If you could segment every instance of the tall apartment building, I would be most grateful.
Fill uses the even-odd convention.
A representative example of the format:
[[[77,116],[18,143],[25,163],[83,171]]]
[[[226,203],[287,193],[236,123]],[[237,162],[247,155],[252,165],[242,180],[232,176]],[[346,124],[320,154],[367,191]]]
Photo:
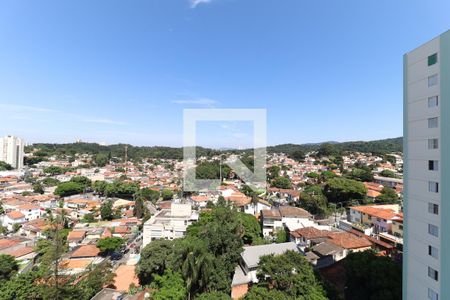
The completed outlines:
[[[405,214],[403,291],[404,299],[421,299],[441,300],[450,299],[450,30],[412,51],[404,55],[404,144]]]
[[[14,136],[6,136],[0,139],[0,161],[3,161],[11,165],[14,169],[19,169],[23,167],[24,157],[24,141],[21,139]]]

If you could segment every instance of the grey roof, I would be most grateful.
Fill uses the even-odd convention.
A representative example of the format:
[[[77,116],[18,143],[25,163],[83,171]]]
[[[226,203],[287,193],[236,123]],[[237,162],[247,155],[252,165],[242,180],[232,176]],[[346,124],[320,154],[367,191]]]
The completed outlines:
[[[308,252],[306,252],[305,255],[306,258],[309,262],[314,261],[320,258],[320,257],[315,254],[314,252],[310,251]]]
[[[239,265],[237,266],[236,266],[234,275],[232,281],[232,286],[234,286],[249,283],[252,281],[250,276],[245,274],[240,265]]]
[[[275,255],[282,254],[287,251],[290,250],[299,252],[298,248],[294,242],[286,242],[288,243],[273,244],[261,245],[244,247],[244,252],[240,254],[248,268],[254,268],[258,266],[260,257],[266,255],[274,254]]]
[[[334,254],[335,253],[343,250],[344,249],[331,243],[325,242],[324,242],[317,245],[312,248],[314,252],[321,256],[325,256]]]

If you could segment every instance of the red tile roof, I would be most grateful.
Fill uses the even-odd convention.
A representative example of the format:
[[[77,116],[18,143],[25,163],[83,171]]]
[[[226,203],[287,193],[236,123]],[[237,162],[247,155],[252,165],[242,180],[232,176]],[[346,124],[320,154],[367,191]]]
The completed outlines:
[[[84,257],[93,257],[98,256],[98,255],[100,252],[99,248],[95,245],[83,245],[76,249],[70,256],[71,258]]]
[[[10,219],[20,219],[25,217],[25,215],[18,211],[12,211],[6,214]]]

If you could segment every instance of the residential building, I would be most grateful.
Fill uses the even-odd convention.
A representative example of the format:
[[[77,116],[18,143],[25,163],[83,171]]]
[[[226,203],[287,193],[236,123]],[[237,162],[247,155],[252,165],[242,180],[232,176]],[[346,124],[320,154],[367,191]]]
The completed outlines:
[[[270,210],[262,210],[261,213],[263,228],[263,235],[266,237],[271,236],[278,230],[287,228],[290,232],[298,228],[313,226],[314,222],[310,213],[303,209],[295,207],[289,206],[281,206],[279,207],[274,207]]]
[[[194,222],[198,220],[198,213],[192,210],[190,203],[172,203],[169,209],[163,209],[153,216],[144,224],[143,237],[143,243],[142,247],[144,247],[152,241],[156,239],[168,239],[170,240],[183,237],[185,235],[187,227]]]
[[[450,257],[445,254],[450,252],[450,204],[448,200],[450,193],[450,130],[450,30],[439,36],[404,55],[404,176],[405,182],[404,199],[404,213],[405,217],[404,246],[403,295],[404,299],[450,299]]]
[[[23,140],[14,136],[8,135],[0,139],[0,161],[3,161],[11,165],[15,169],[19,169],[23,168],[24,158],[24,144],[25,144]]]
[[[241,254],[239,265],[236,267],[232,282],[232,288],[231,297],[234,299],[240,299],[248,292],[249,284],[258,282],[257,273],[260,257],[267,255],[280,255],[288,251],[293,251],[300,252],[295,243],[291,242],[285,243],[250,246],[244,247],[244,250]]]

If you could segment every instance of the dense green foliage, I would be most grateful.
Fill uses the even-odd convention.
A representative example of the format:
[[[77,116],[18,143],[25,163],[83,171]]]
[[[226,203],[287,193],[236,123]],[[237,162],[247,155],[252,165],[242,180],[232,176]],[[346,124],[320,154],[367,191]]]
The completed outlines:
[[[336,203],[341,202],[348,202],[352,200],[363,200],[366,195],[367,190],[363,183],[351,179],[341,178],[335,178],[328,180],[324,188],[325,194],[327,197],[328,201]]]
[[[297,252],[292,251],[288,251],[281,255],[270,255],[261,257],[257,271],[257,275],[259,280],[258,284],[254,285],[245,299],[302,299],[325,300],[327,299],[324,289],[320,281],[315,275],[312,267],[303,256]]]
[[[156,275],[153,281],[150,286],[154,290],[151,295],[151,299],[158,300],[168,300],[166,299],[175,300],[182,300],[186,299],[187,292],[185,283],[180,273],[169,271],[171,270],[166,270],[163,275]]]
[[[99,239],[97,242],[96,246],[99,248],[103,255],[107,255],[119,250],[125,244],[125,240],[119,237],[105,237],[107,238]]]
[[[277,188],[284,189],[288,189],[292,188],[292,185],[289,179],[285,177],[279,176],[272,181],[272,185]]]
[[[164,271],[168,268],[170,263],[168,259],[173,252],[174,242],[172,241],[160,239],[153,241],[142,249],[141,254],[141,258],[137,266],[136,272],[139,279],[140,285],[147,285],[153,280],[156,275],[163,275]]]
[[[391,170],[386,169],[380,172],[381,177],[382,176],[385,177],[393,178],[397,178],[398,177],[395,173],[395,172]]]
[[[394,203],[399,200],[399,198],[396,191],[392,188],[386,187],[384,187],[381,192],[381,194],[375,199],[379,202],[384,203]]]
[[[157,240],[152,242],[143,249],[137,269],[138,276],[142,284],[147,284],[153,281],[158,275],[162,276],[167,269],[177,273],[181,274],[188,292],[192,297],[205,292],[222,292],[229,295],[232,276],[242,250],[243,241],[244,223],[251,231],[248,236],[252,236],[256,230],[253,222],[240,216],[234,209],[224,204],[214,207],[210,212],[202,213],[200,221],[189,227],[185,238],[173,241]]]
[[[18,265],[13,256],[4,254],[0,254],[0,284],[2,284],[2,281],[8,280],[14,275],[15,275],[19,268]]]
[[[326,197],[323,193],[323,188],[319,185],[307,185],[304,189],[300,197],[299,206],[314,215],[324,216],[328,216],[328,202]]]
[[[53,194],[63,197],[79,194],[83,192],[84,191],[84,187],[81,183],[72,182],[68,181],[70,182],[64,182],[59,184],[55,190]]]
[[[113,205],[112,201],[106,201],[104,202],[103,202],[100,208],[100,213],[102,220],[111,220],[114,218]]]
[[[118,144],[105,146],[94,143],[80,143],[58,144],[50,144],[38,143],[31,146],[26,147],[26,152],[29,152],[33,149],[40,149],[41,152],[45,152],[45,156],[60,155],[67,155],[72,156],[76,154],[91,154],[95,155],[95,163],[100,166],[105,162],[105,158],[111,157],[124,158],[125,156],[125,148],[127,145],[127,155],[129,159],[136,161],[145,158],[176,159],[183,159],[183,149],[181,148],[162,147],[158,146],[152,147],[140,147],[123,144]],[[220,153],[216,150],[208,149],[200,147],[196,147],[196,152],[198,156],[211,156]]]
[[[3,161],[0,161],[0,171],[3,171],[12,170],[12,166],[7,163]]]
[[[402,152],[403,148],[403,137],[387,139],[366,142],[364,141],[359,141],[339,143],[331,143],[339,152],[360,152],[367,153],[382,154],[396,152]],[[268,148],[268,153],[283,153],[290,154],[294,152],[299,150],[305,152],[318,151],[321,145],[320,143],[318,144],[305,144],[301,145],[291,144],[285,144],[269,147]]]
[[[345,260],[346,280],[347,280],[345,292],[346,299],[351,300],[358,300],[362,299],[373,300],[383,299],[388,300],[395,300],[402,299],[402,269],[401,265],[394,262],[388,257],[378,256],[372,251],[352,253],[347,256]]]

